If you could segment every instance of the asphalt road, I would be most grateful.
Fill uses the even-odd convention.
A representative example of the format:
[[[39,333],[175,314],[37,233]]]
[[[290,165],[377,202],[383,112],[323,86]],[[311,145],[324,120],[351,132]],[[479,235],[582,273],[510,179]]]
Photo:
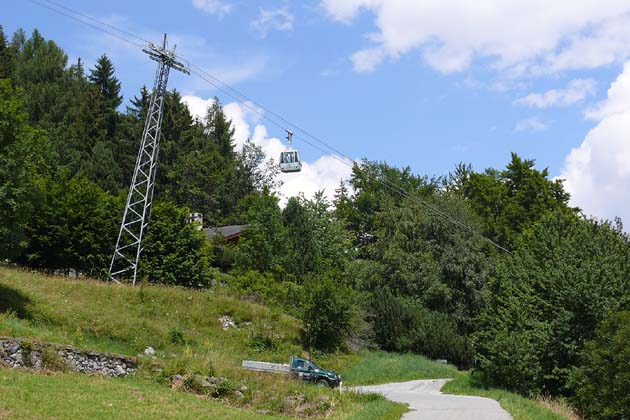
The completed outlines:
[[[351,389],[357,392],[378,393],[393,401],[409,404],[410,411],[403,416],[401,420],[512,420],[511,416],[494,400],[486,398],[471,396],[461,396],[442,394],[439,389],[447,382],[445,378],[435,380],[420,380],[398,383],[392,383],[380,385],[355,387]]]

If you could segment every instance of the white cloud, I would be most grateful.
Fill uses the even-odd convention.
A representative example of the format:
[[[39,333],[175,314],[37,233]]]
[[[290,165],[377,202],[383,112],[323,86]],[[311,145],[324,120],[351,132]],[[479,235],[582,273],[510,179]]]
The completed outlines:
[[[630,96],[630,64],[626,62],[623,73],[612,83],[608,93],[607,99],[601,102],[593,108],[587,111],[585,115],[588,119],[597,120],[602,120],[610,116],[627,112],[630,106],[629,100]]]
[[[192,0],[193,6],[203,11],[211,14],[215,14],[221,17],[231,11],[233,7],[231,3],[224,2],[220,0]]]
[[[326,196],[331,200],[340,181],[349,179],[351,172],[351,163],[340,157],[331,155],[325,155],[312,162],[302,161],[302,171],[298,173],[283,174],[278,175],[283,184],[278,192],[281,197],[281,203],[285,203],[288,198],[303,193],[305,197],[312,198],[316,191],[324,190]],[[281,152],[288,149],[286,143],[275,137],[269,135],[266,127],[259,123],[260,115],[256,112],[262,112],[249,103],[245,106],[237,103],[227,103],[223,108],[227,118],[231,120],[235,129],[236,150],[240,150],[243,144],[249,139],[254,144],[262,148],[268,159],[273,159],[277,162]],[[205,99],[195,96],[187,95],[181,99],[188,107],[193,115],[203,119],[208,108],[212,104],[213,98]]]
[[[289,32],[293,30],[294,16],[285,8],[271,10],[261,9],[258,18],[250,23],[251,28],[259,32],[262,38],[266,37],[270,30],[282,31]]]
[[[354,69],[358,72],[369,72],[373,71],[382,63],[386,56],[385,52],[380,48],[371,48],[367,49],[361,50],[355,53],[351,56],[351,60],[354,65]]]
[[[544,72],[556,72],[569,69],[592,68],[621,61],[630,56],[630,2],[626,0],[586,0],[564,1],[532,0],[485,0],[473,1],[451,0],[321,0],[321,4],[333,19],[349,24],[362,11],[374,15],[377,32],[367,35],[371,45],[352,54],[356,71],[371,71],[388,58],[395,60],[403,54],[419,52],[429,66],[445,73],[465,70],[476,59],[487,59],[497,68],[511,75],[534,74]]]
[[[596,93],[596,81],[592,79],[574,79],[569,82],[566,89],[555,89],[549,90],[543,93],[532,93],[515,101],[516,104],[526,105],[531,107],[544,108],[559,106],[567,106],[581,102],[586,98]]]
[[[541,120],[539,116],[535,116],[519,121],[516,125],[514,129],[515,132],[525,131],[534,132],[538,132],[543,131],[549,128],[551,122]]]
[[[630,152],[630,62],[627,62],[623,71],[608,91],[608,99],[601,103],[591,117],[599,119],[598,125],[589,132],[580,146],[572,150],[566,158],[564,168],[559,178],[564,179],[566,188],[571,194],[571,204],[580,207],[586,214],[609,219],[618,216],[627,222],[630,218]]]

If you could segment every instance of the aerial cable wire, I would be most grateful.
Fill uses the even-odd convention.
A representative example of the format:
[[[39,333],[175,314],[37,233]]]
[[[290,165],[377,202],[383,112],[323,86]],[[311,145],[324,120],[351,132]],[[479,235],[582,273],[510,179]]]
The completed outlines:
[[[118,39],[143,49],[145,46],[108,30],[102,27],[85,20],[70,13],[75,13],[81,16],[88,16],[77,12],[72,12],[72,9],[61,6],[70,12],[67,12],[57,9],[50,5],[43,2],[58,4],[49,0],[48,0],[28,0],[31,2],[62,15],[108,34]],[[88,19],[106,27],[112,28],[122,33],[128,34],[126,31],[118,29],[113,26],[93,18],[89,17]],[[142,39],[136,36],[134,36],[135,38]]]
[[[303,135],[296,133],[296,137],[313,148],[351,168],[355,165],[360,166],[359,163],[342,152],[308,131],[295,124],[214,76],[202,68],[192,63],[179,53],[176,57],[187,62],[191,69],[191,73],[198,77],[232,98],[252,112],[282,130],[286,129],[287,125]],[[112,25],[52,0],[28,0],[33,3],[84,24],[142,49],[144,45],[125,37],[121,34],[134,38],[147,44],[151,44],[151,42],[131,32]],[[511,253],[509,250],[433,205],[411,194],[403,188],[388,180],[376,178],[376,181],[392,191],[413,202],[422,206],[459,227],[480,238],[494,246],[498,249],[507,253]],[[318,145],[305,138],[307,137],[315,141]],[[115,30],[119,33],[113,32],[107,29]],[[264,110],[267,114],[260,111]]]
[[[301,127],[289,121],[280,115],[258,103],[248,96],[239,91],[207,72],[202,68],[190,63],[190,67],[196,70],[191,72],[212,85],[216,88],[228,95],[253,112],[282,129],[286,129],[286,125],[282,125],[273,120],[258,110],[261,109],[270,114],[291,127],[314,140],[339,156],[332,154],[331,156],[342,163],[352,168],[357,162],[339,150],[325,142]],[[499,249],[510,254],[510,251],[504,247],[476,231],[472,228],[449,215],[428,202],[410,194],[402,188],[390,181],[385,179],[377,179],[377,181],[406,198],[427,208],[439,216],[445,218],[454,224],[474,235],[480,236],[483,240],[487,241]],[[329,153],[298,134],[295,135],[297,137],[314,148],[324,153]],[[178,57],[184,59],[184,57]]]

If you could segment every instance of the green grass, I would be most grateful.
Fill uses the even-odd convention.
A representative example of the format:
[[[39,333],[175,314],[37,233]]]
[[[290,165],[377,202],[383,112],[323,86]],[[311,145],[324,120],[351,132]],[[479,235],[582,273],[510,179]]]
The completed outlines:
[[[363,395],[354,396],[352,397],[360,401],[362,406],[359,411],[357,411],[350,415],[349,420],[399,420],[408,410],[408,406],[405,404],[396,404],[392,405],[389,401],[377,395],[371,394],[361,394]]]
[[[490,388],[484,388],[475,377],[468,372],[464,372],[457,376],[443,387],[441,391],[448,394],[467,395],[471,395],[485,397],[493,399],[499,402],[502,407],[511,414],[514,420],[565,420],[568,418],[555,413],[535,401],[505,390]]]
[[[107,419],[111,418],[130,419],[160,419],[167,418],[196,419],[200,418],[234,420],[246,419],[260,420],[272,418],[282,419],[287,417],[271,417],[232,407],[211,400],[201,399],[185,392],[174,392],[153,382],[134,378],[126,379],[115,379],[99,377],[92,377],[76,373],[45,375],[23,371],[0,368],[0,418],[22,419],[43,418],[86,419]]]
[[[453,365],[439,363],[419,355],[389,353],[381,351],[371,352],[364,351],[356,355],[342,358],[338,368],[345,385],[371,385],[392,382],[401,382],[419,379],[453,378],[460,373]]]
[[[381,397],[370,398],[352,393],[339,395],[338,391],[316,387],[276,375],[244,371],[240,365],[243,358],[286,363],[293,354],[307,356],[300,343],[300,322],[279,310],[239,299],[224,290],[196,291],[173,287],[149,286],[134,288],[89,280],[69,280],[0,267],[0,335],[20,337],[71,345],[81,348],[141,356],[141,369],[133,380],[102,379],[72,374],[66,375],[42,376],[42,385],[38,393],[51,404],[62,395],[73,395],[77,383],[83,383],[90,392],[106,394],[120,382],[127,396],[135,389],[145,390],[157,398],[191,401],[198,397],[168,389],[170,377],[175,373],[188,374],[199,373],[227,377],[237,388],[246,387],[245,397],[238,398],[233,394],[218,401],[212,401],[212,407],[240,407],[248,410],[246,415],[233,418],[255,418],[252,413],[262,410],[278,416],[312,416],[343,420],[353,418],[390,420],[399,418],[406,408]],[[17,417],[42,417],[35,401],[24,406],[22,396],[29,400],[39,376],[22,372],[3,372],[3,387],[12,391],[1,401]],[[356,356],[325,356],[321,362],[325,369]],[[238,326],[224,332],[218,318],[228,314]],[[296,395],[305,396],[302,407],[292,407],[284,398]],[[113,405],[124,406],[124,395],[115,393],[111,395]],[[151,359],[141,355],[147,345],[156,349],[156,357]],[[80,399],[67,408],[80,412],[81,405],[89,402]],[[95,412],[93,418],[108,417],[106,407],[103,412]],[[75,418],[69,411],[55,416],[61,418]],[[147,418],[153,415],[151,411],[146,411]],[[176,411],[177,404],[169,406]]]

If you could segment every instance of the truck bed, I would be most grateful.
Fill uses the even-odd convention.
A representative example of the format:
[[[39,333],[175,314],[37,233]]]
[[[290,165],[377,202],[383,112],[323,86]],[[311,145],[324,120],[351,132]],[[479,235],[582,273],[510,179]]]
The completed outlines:
[[[287,374],[290,372],[290,368],[289,364],[282,364],[265,362],[246,360],[242,360],[242,367],[246,369],[257,371],[270,372],[283,373]]]

